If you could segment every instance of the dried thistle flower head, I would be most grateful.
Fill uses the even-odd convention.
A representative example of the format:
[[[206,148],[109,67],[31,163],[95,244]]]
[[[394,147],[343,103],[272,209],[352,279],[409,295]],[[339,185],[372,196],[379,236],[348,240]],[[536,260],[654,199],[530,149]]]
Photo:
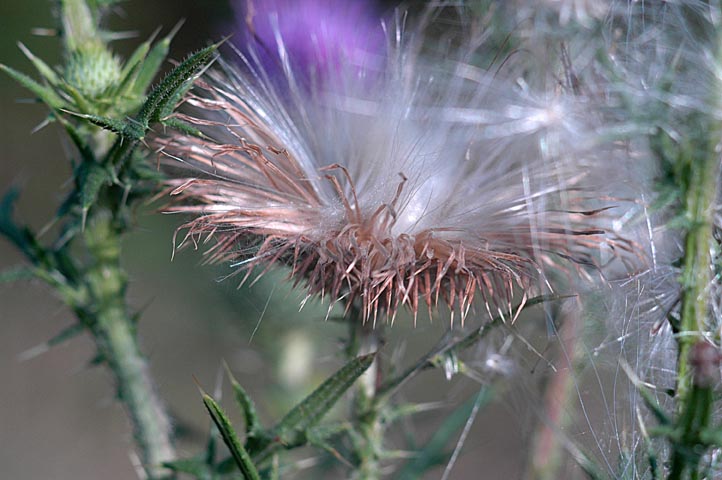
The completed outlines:
[[[239,54],[243,64],[239,69],[226,63],[207,73],[185,99],[186,109],[177,117],[203,132],[203,137],[176,133],[158,140],[168,164],[182,170],[170,183],[175,200],[167,211],[196,215],[186,225],[185,241],[214,238],[217,242],[208,250],[212,261],[231,261],[249,277],[254,269],[264,272],[278,262],[288,265],[296,282],[305,282],[309,293],[360,306],[365,320],[394,316],[403,304],[416,314],[423,303],[430,310],[442,301],[464,319],[479,296],[490,316],[511,307],[513,294],[523,295],[540,285],[549,288],[544,271],[548,267],[569,272],[599,265],[604,250],[618,252],[629,246],[599,226],[611,207],[599,192],[585,190],[589,171],[600,167],[591,148],[593,128],[562,87],[554,94],[530,92],[511,61],[487,71],[462,61],[478,52],[467,48],[428,58],[422,52],[422,28],[404,35],[399,21],[391,34],[384,68],[354,64],[299,66],[290,61],[282,32],[276,31],[276,45],[264,45],[264,51],[276,51],[283,77],[271,77],[256,53]]]

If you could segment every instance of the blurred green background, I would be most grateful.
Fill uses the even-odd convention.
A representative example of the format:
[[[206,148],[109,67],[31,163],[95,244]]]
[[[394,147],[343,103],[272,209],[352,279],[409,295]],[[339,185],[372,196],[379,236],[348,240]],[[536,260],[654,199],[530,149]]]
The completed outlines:
[[[217,391],[221,365],[224,360],[255,399],[265,420],[277,419],[295,400],[309,391],[342,364],[342,339],[346,331],[340,323],[324,322],[325,307],[314,303],[297,313],[302,294],[290,291],[280,272],[269,275],[251,289],[236,289],[239,278],[217,281],[229,272],[222,266],[202,266],[201,252],[181,250],[171,263],[171,238],[180,219],[157,214],[157,205],[149,205],[138,212],[138,228],[125,243],[125,262],[131,276],[130,301],[143,312],[139,327],[142,346],[159,389],[175,419],[181,455],[193,455],[202,447],[209,424],[193,377],[208,391]],[[51,291],[37,280],[0,285],[0,479],[134,479],[131,431],[121,406],[115,400],[110,374],[89,364],[94,354],[92,342],[83,336],[37,356],[37,347],[72,322],[71,314],[54,298]],[[44,107],[24,101],[29,95],[5,76],[0,76],[0,193],[14,187],[22,189],[16,217],[38,229],[50,221],[69,180],[69,145],[55,124],[31,133],[45,118]],[[524,455],[535,420],[525,394],[537,380],[529,375],[522,385],[481,413],[451,478],[519,479],[524,469]],[[116,50],[127,54],[139,39],[145,39],[161,24],[165,33],[179,20],[186,19],[174,42],[170,58],[179,59],[230,31],[231,10],[224,1],[158,0],[150,3],[128,0],[109,22],[113,29],[138,31],[137,39],[117,41]],[[60,62],[57,39],[30,34],[33,27],[53,28],[51,0],[0,1],[0,62],[30,74],[33,68],[15,45],[19,40],[52,65]],[[443,408],[417,416],[404,433],[423,444],[449,410],[462,403],[479,388],[466,378],[447,381],[440,370],[421,375],[404,390],[400,399],[417,402],[443,402]],[[408,318],[401,318],[391,330],[382,360],[405,366],[436,342],[446,327],[446,321],[422,319],[415,330]],[[0,269],[23,262],[5,240],[0,239]],[[390,442],[390,447],[403,447],[401,432]],[[318,453],[308,448],[301,456],[312,457]],[[438,479],[441,469],[428,476]]]

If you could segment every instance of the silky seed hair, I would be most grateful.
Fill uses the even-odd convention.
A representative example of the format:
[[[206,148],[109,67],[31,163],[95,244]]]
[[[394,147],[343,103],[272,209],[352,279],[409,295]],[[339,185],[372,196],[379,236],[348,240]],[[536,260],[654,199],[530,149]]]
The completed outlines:
[[[443,303],[463,321],[474,307],[494,317],[539,292],[555,291],[554,279],[598,278],[609,261],[631,261],[637,254],[633,245],[611,227],[624,203],[609,192],[615,179],[606,162],[624,160],[623,149],[599,143],[598,121],[587,100],[559,80],[554,91],[536,92],[526,83],[523,56],[497,58],[488,69],[471,63],[470,59],[499,57],[484,41],[490,33],[478,24],[467,30],[477,34],[464,42],[440,40],[438,49],[422,48],[430,15],[418,26],[408,26],[404,14],[396,14],[392,22],[381,25],[388,38],[387,49],[314,65],[295,63],[281,30],[275,29],[274,43],[235,50],[200,77],[175,116],[202,134],[167,133],[156,140],[171,178],[168,182],[172,202],[165,211],[190,215],[177,245],[208,243],[208,260],[228,263],[246,279],[259,276],[280,263],[289,267],[292,281],[305,284],[309,297],[317,295],[361,310],[363,320],[393,319],[403,305],[416,316],[422,307],[431,312]],[[602,191],[589,180],[604,178]],[[272,51],[273,65],[260,55]]]

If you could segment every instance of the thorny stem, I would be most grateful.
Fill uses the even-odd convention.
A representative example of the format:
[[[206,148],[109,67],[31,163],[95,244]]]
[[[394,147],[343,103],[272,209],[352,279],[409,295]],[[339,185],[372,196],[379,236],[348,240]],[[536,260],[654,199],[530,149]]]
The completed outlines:
[[[677,398],[678,429],[681,437],[673,442],[672,465],[668,479],[673,480],[684,478],[699,479],[699,461],[705,448],[699,442],[700,431],[709,424],[712,398],[707,387],[694,385],[689,356],[693,345],[700,340],[706,319],[708,307],[708,294],[707,289],[710,279],[710,248],[713,230],[712,207],[716,194],[718,174],[719,153],[716,140],[709,140],[709,145],[704,154],[704,158],[691,158],[690,163],[690,180],[686,203],[690,224],[685,241],[684,267],[681,282],[682,287],[680,324],[677,336],[678,350]],[[717,138],[714,134],[720,129],[714,129],[709,138]]]
[[[121,238],[124,228],[114,223],[109,207],[98,206],[88,221],[82,236],[87,250],[87,264],[80,266],[72,259],[56,251],[48,250],[40,245],[29,230],[6,226],[0,232],[20,250],[34,266],[35,274],[47,282],[76,314],[80,322],[92,335],[97,348],[98,360],[107,364],[115,377],[119,399],[124,405],[130,418],[145,473],[149,479],[164,478],[169,473],[160,465],[175,458],[169,419],[155,391],[136,339],[135,320],[129,311],[126,302],[127,276],[120,264]]]
[[[717,193],[722,127],[716,118],[703,117],[703,138],[690,138],[691,148],[684,149],[679,161],[686,169],[688,177],[684,207],[688,222],[683,261],[683,272],[680,280],[681,290],[681,308],[677,338],[678,349],[677,370],[677,412],[676,431],[672,439],[672,462],[668,479],[675,480],[684,478],[695,479],[700,478],[700,459],[708,447],[701,440],[702,430],[709,426],[713,398],[709,387],[695,384],[690,357],[693,346],[703,338],[708,312],[711,252],[713,237],[713,206]],[[713,92],[714,105],[720,104],[717,92]],[[718,34],[717,58],[720,59],[720,39]]]
[[[377,355],[372,364],[361,377],[358,382],[355,397],[353,401],[353,414],[357,421],[359,437],[354,441],[354,448],[359,464],[354,477],[359,480],[375,480],[380,478],[380,457],[383,450],[383,442],[384,432],[381,415],[381,404],[376,400],[381,377],[381,369],[379,357]],[[358,356],[376,352],[382,343],[382,327],[363,320],[359,309],[352,306],[349,321],[350,335],[348,349],[349,358],[354,358]]]
[[[99,355],[107,364],[115,376],[119,399],[123,402],[132,424],[135,439],[141,454],[144,470],[150,479],[166,477],[169,472],[161,467],[163,463],[174,459],[175,455],[172,443],[170,422],[153,386],[145,361],[138,346],[134,319],[128,310],[125,300],[127,277],[120,264],[120,238],[110,219],[99,215],[84,233],[92,257],[91,266],[86,275],[89,293],[96,311],[76,310],[81,319],[88,325],[97,346]],[[82,318],[90,314],[93,318]]]

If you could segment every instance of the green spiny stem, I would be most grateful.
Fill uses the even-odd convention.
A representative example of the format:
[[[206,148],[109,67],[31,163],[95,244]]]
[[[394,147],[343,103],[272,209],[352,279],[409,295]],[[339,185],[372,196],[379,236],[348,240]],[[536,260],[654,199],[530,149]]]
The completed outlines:
[[[380,457],[383,450],[384,429],[382,424],[381,405],[376,399],[381,376],[381,369],[378,355],[373,363],[359,380],[353,405],[353,410],[357,425],[359,436],[354,443],[354,448],[359,464],[353,478],[360,480],[375,480],[381,477],[380,466]],[[375,326],[370,322],[362,322],[360,310],[352,308],[349,320],[350,324],[350,335],[348,353],[351,358],[377,351],[381,344],[382,326]]]
[[[99,354],[114,374],[118,390],[118,396],[125,407],[132,423],[134,434],[148,478],[155,479],[167,476],[168,472],[161,467],[162,463],[173,460],[175,455],[171,440],[171,431],[169,419],[155,391],[136,339],[135,322],[128,310],[125,299],[127,284],[126,274],[120,265],[120,234],[113,226],[110,216],[101,214],[95,216],[84,233],[85,240],[92,258],[90,267],[85,276],[91,300],[88,307],[76,309],[79,316],[88,326],[95,340]]]
[[[672,465],[668,479],[673,480],[684,478],[697,479],[700,474],[698,470],[701,452],[707,448],[700,442],[700,430],[709,424],[712,395],[705,395],[703,391],[709,389],[694,385],[690,357],[693,345],[702,339],[708,312],[708,287],[710,280],[710,249],[713,239],[713,205],[717,192],[719,156],[718,143],[721,128],[717,127],[707,132],[706,144],[691,146],[702,151],[696,155],[691,155],[687,158],[689,177],[685,207],[690,225],[686,234],[683,273],[680,281],[682,289],[680,322],[677,334],[678,353],[677,368],[677,428],[679,433],[673,441]]]
[[[707,161],[692,161],[690,187],[687,200],[687,211],[690,216],[691,226],[687,234],[685,242],[684,269],[682,279],[682,286],[680,328],[678,335],[679,350],[677,396],[679,403],[679,413],[683,410],[686,399],[691,395],[692,385],[689,363],[689,355],[691,348],[700,338],[700,333],[706,320],[708,299],[707,289],[710,279],[710,247],[712,239],[712,205],[716,194],[719,154],[713,146],[707,154]]]

